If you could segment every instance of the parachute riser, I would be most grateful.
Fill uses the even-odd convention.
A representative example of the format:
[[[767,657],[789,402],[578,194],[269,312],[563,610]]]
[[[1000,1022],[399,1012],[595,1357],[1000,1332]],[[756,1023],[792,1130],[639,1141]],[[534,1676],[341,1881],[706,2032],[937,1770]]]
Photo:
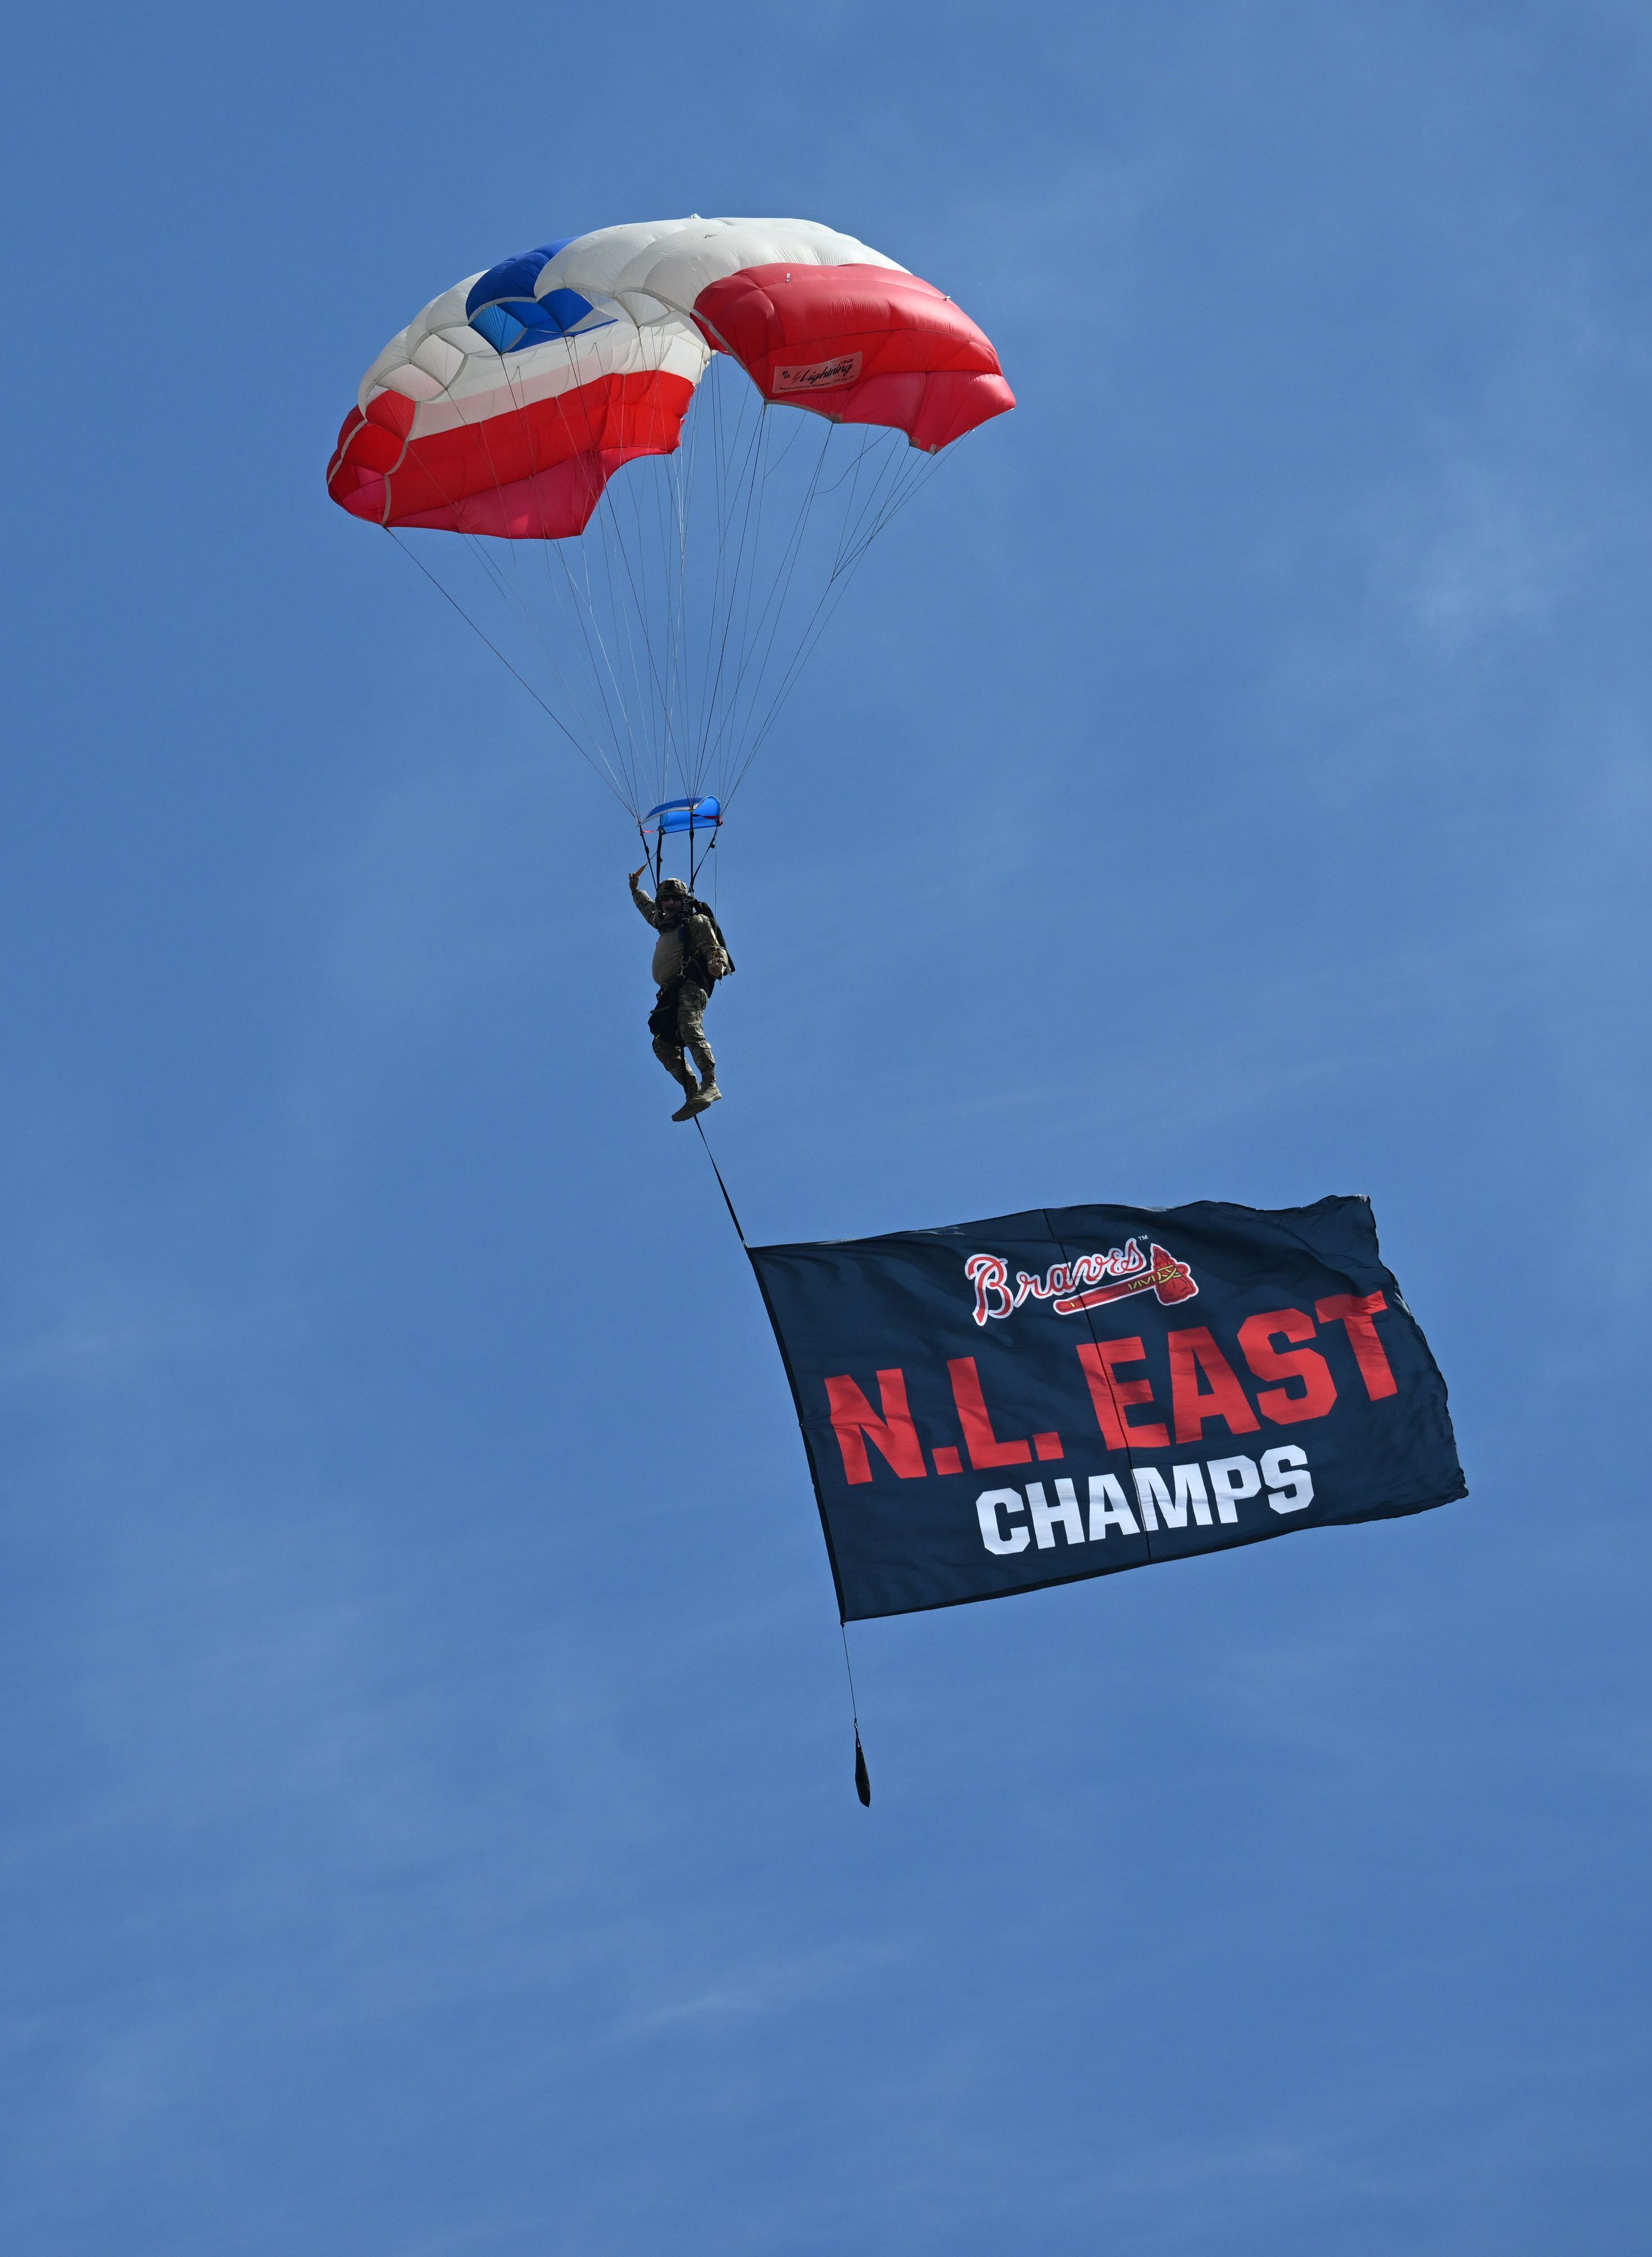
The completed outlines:
[[[688,888],[692,895],[710,853],[714,850],[723,817],[720,802],[712,796],[696,796],[663,803],[648,810],[649,817],[659,818],[649,830],[648,818],[639,819],[638,827],[656,893],[663,876],[664,843],[668,835],[681,835],[686,838],[689,866]]]

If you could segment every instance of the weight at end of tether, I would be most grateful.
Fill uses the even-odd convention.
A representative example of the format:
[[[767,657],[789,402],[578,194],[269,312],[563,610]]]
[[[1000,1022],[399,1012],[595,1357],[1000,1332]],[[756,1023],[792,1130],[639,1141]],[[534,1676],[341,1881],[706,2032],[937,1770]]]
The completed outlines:
[[[857,1727],[855,1733],[854,1782],[858,1797],[862,1806],[869,1808],[871,1802],[871,1792],[869,1776]]]

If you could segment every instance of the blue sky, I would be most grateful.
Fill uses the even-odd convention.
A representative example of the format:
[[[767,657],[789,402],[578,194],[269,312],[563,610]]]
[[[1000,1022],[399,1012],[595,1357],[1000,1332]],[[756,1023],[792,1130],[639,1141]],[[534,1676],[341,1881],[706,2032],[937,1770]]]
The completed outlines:
[[[34,2257],[799,2257],[857,2247],[925,2257],[1638,2253],[1647,2238],[1646,1827],[1647,908],[1649,18],[1635,6],[1257,4],[673,10],[58,8],[12,30],[4,145],[13,229],[4,862],[4,1773],[5,2243]],[[719,1150],[755,1240],[852,1235],[1076,1200],[1295,1202],[1361,1191],[1450,1382],[1471,1499],[1440,1513],[860,1630],[853,1640],[876,1804],[855,1804],[835,1610],[783,1376],[737,1243],[646,1043],[647,941],[624,896],[624,819],[390,548],[326,503],[320,472],[362,367],[436,289],[528,244],[614,220],[691,209],[817,216],[873,242],[958,297],[996,337],[1021,406],[962,449],[875,552],[719,854],[739,979],[717,1001]]]

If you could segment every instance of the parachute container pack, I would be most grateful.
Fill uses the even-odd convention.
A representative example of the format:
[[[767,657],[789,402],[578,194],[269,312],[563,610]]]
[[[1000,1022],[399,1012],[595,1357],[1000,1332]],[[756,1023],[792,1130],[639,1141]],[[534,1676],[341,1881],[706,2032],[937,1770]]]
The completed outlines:
[[[786,1366],[807,1451],[843,1620],[855,1620],[982,1600],[1262,1540],[1302,1528],[1411,1515],[1465,1496],[1442,1376],[1393,1275],[1381,1263],[1369,1202],[1333,1196],[1308,1207],[1267,1211],[1210,1201],[1164,1210],[1087,1205],[861,1240],[751,1248],[751,1258]]]

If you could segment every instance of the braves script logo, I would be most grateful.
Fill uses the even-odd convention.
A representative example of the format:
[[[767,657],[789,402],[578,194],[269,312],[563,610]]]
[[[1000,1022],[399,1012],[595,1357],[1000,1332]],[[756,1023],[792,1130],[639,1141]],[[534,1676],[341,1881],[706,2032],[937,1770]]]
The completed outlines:
[[[863,354],[855,352],[816,364],[776,367],[773,373],[772,386],[774,393],[794,393],[849,385],[860,376]]]
[[[1148,1290],[1165,1305],[1195,1297],[1199,1290],[1188,1266],[1154,1242],[1146,1255],[1133,1237],[1121,1248],[1081,1256],[1070,1262],[1054,1264],[1042,1277],[1020,1271],[1012,1290],[1006,1263],[997,1256],[976,1253],[966,1260],[966,1276],[975,1291],[974,1321],[983,1327],[991,1319],[1008,1317],[1028,1299],[1052,1300],[1057,1314],[1072,1315]]]

